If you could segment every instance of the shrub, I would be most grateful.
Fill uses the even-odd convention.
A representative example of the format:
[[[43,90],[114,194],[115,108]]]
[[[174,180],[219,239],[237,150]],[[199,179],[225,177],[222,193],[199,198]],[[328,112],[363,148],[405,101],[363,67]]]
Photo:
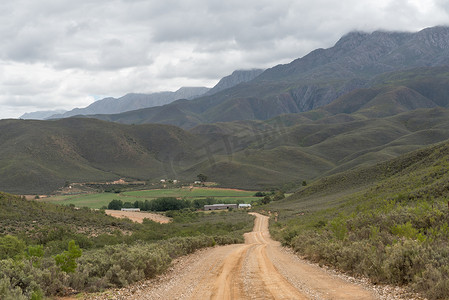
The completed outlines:
[[[0,237],[0,260],[2,259],[13,258],[17,257],[21,255],[25,249],[26,246],[24,242],[18,239],[17,237],[9,235],[7,235],[3,237]]]
[[[9,285],[9,291],[16,291],[20,289],[22,294],[28,298],[35,297],[33,298],[38,299],[42,292],[48,295],[55,295],[62,292],[66,289],[62,283],[63,279],[51,259],[44,260],[41,267],[37,268],[25,260],[23,261],[14,261],[9,259],[0,261],[0,278],[7,278],[3,280],[3,287],[0,289],[4,290],[6,280]],[[2,299],[2,292],[0,292],[0,299]]]
[[[24,295],[23,294],[19,286],[12,287],[10,281],[6,276],[0,279],[0,299],[7,300],[27,300],[28,298]]]
[[[277,201],[281,200],[285,198],[285,195],[283,191],[277,191],[273,196],[273,201]]]
[[[412,282],[415,276],[421,273],[425,268],[424,262],[425,260],[425,255],[423,247],[416,241],[406,239],[386,248],[386,259],[384,262],[383,268],[390,282],[397,284],[406,284]]]
[[[140,280],[153,277],[161,273],[167,269],[170,264],[172,259],[184,255],[191,253],[198,249],[215,245],[215,241],[212,237],[204,236],[197,237],[177,238],[169,239],[156,244],[137,244],[132,246],[122,245],[107,246],[100,250],[92,251],[85,253],[78,261],[78,272],[70,275],[70,281],[72,286],[79,290],[95,291],[103,288],[116,287],[121,287]]]
[[[77,268],[76,259],[82,256],[82,250],[76,245],[74,240],[71,240],[68,245],[68,250],[63,252],[62,254],[55,255],[55,259],[56,265],[60,267],[61,271],[63,271],[67,273],[71,273],[75,272],[76,266]]]
[[[425,296],[429,299],[449,299],[449,270],[447,266],[437,268],[431,265],[427,265],[423,272],[422,276],[418,276],[414,285],[415,290],[420,291],[425,291]]]
[[[328,226],[329,226],[329,229],[333,232],[336,239],[341,241],[345,239],[346,236],[348,231],[346,223],[346,221],[342,216],[331,221]]]

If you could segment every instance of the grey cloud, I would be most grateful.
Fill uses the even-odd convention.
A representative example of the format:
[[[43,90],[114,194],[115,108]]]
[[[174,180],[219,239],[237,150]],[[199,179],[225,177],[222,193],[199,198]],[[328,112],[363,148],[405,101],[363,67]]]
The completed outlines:
[[[266,68],[301,57],[316,48],[332,46],[342,35],[352,30],[374,31],[378,29],[415,31],[424,28],[449,22],[449,6],[446,0],[421,1],[389,0],[349,0],[345,1],[323,0],[244,0],[167,0],[163,1],[151,0],[17,0],[0,2],[0,37],[2,41],[0,52],[0,111],[12,111],[18,106],[51,108],[55,106],[69,109],[89,101],[86,94],[120,96],[128,92],[151,92],[160,90],[175,89],[188,84],[211,84],[236,69],[247,68]],[[8,77],[17,79],[15,85],[7,82]]]

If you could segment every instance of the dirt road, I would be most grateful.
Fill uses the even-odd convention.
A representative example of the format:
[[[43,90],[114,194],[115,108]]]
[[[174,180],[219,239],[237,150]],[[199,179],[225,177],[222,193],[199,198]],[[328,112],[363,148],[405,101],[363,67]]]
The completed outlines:
[[[189,257],[180,264],[174,266],[172,270],[167,275],[129,290],[122,290],[108,295],[108,299],[237,299],[375,299],[374,295],[360,286],[348,282],[300,259],[296,256],[284,250],[279,244],[270,238],[268,230],[268,217],[255,213],[256,219],[253,231],[245,235],[245,244],[231,245],[202,250]]]

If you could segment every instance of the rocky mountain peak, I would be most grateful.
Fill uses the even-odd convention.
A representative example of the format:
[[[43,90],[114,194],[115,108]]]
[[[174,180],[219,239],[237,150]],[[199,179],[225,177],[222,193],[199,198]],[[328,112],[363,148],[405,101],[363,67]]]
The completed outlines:
[[[343,49],[352,49],[358,46],[364,41],[366,40],[369,35],[369,34],[364,32],[358,31],[354,31],[345,35],[338,40],[334,47],[336,48]]]
[[[439,26],[437,27],[427,28],[417,33],[415,37],[415,40],[420,42],[430,47],[435,47],[441,49],[449,49],[449,27],[445,26]]]
[[[250,69],[248,70],[237,70],[232,73],[232,74],[222,78],[206,95],[211,95],[223,90],[233,87],[241,83],[250,81],[252,80],[261,74],[264,70],[262,69]]]

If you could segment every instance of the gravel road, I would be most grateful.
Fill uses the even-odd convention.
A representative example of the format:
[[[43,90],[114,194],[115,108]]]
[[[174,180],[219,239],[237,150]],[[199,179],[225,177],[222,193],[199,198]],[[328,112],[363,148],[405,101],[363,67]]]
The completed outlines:
[[[372,286],[365,282],[351,278],[323,268],[303,260],[270,238],[268,230],[268,217],[255,213],[256,219],[253,231],[245,235],[245,244],[223,246],[200,250],[191,255],[183,257],[175,261],[167,273],[154,279],[138,283],[123,289],[111,290],[99,295],[89,295],[84,298],[97,300],[110,299],[412,299],[412,296],[397,288],[386,286],[381,287]]]

